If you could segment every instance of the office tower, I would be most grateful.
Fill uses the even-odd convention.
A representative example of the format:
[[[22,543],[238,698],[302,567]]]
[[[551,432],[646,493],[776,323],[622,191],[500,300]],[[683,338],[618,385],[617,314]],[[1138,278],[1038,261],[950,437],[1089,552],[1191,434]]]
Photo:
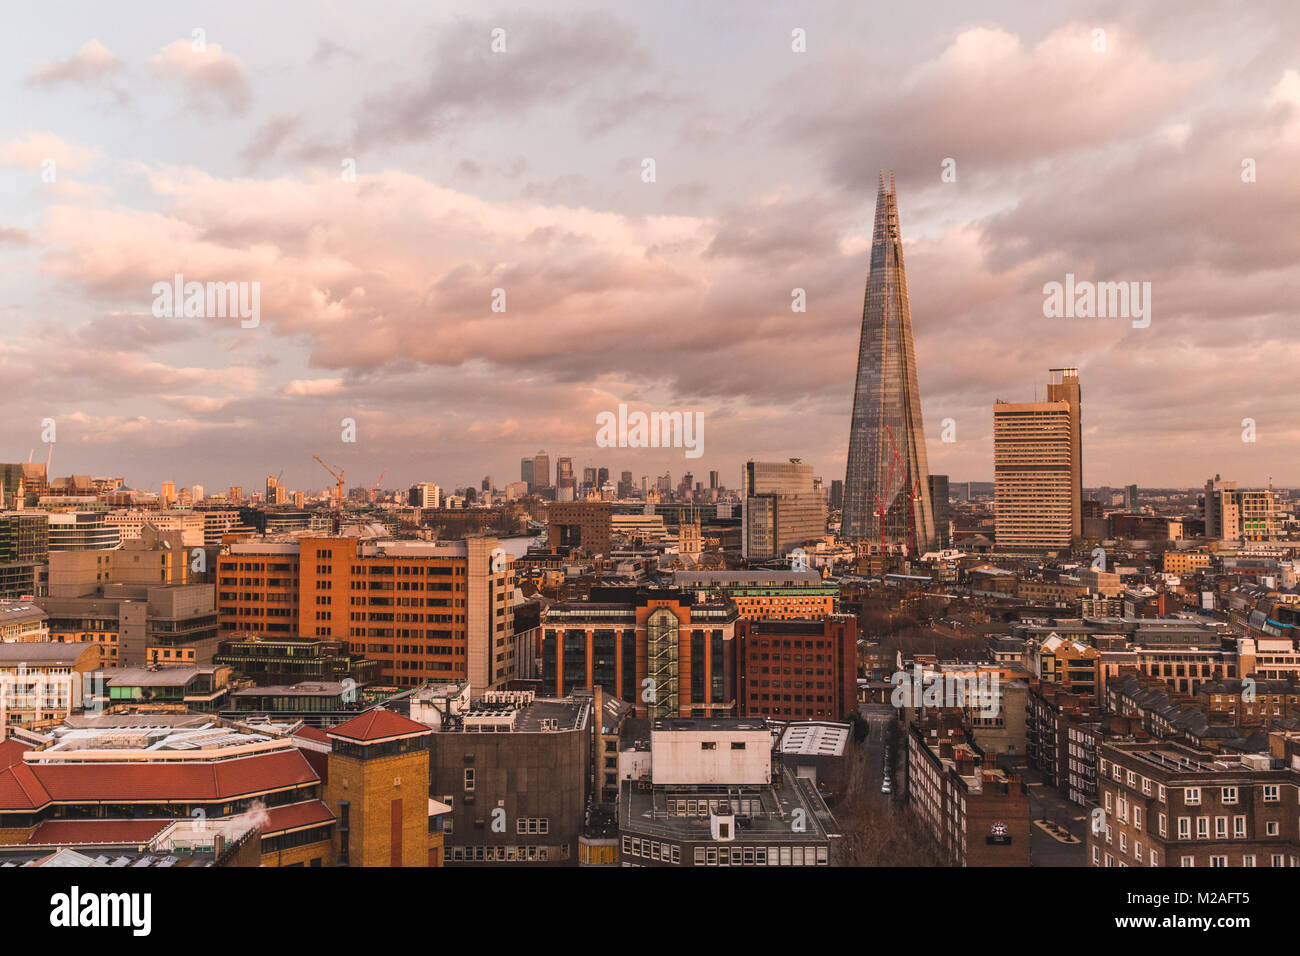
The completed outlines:
[[[572,459],[568,457],[557,458],[556,469],[556,493],[555,500],[562,501],[573,501],[576,497],[576,489],[577,485],[573,468]]]
[[[521,481],[526,484],[528,493],[532,493],[536,490],[536,485],[534,477],[534,459],[530,458],[521,459]]]
[[[932,547],[934,535],[933,509],[929,494],[927,459],[906,277],[892,174],[887,188],[882,173],[877,200],[870,265],[864,303],[845,483],[842,536],[846,540],[867,540],[888,549],[906,546],[911,553],[923,553]]]
[[[420,482],[410,488],[408,492],[408,504],[414,507],[432,509],[438,509],[441,505],[441,488],[434,482]]]
[[[551,488],[549,456],[542,450],[534,458],[534,487],[539,491]]]
[[[243,503],[243,494],[242,487],[238,486],[230,486],[227,495],[228,503],[232,505],[237,505]]]
[[[500,544],[493,536],[451,541],[396,540],[380,537],[300,535],[269,541],[239,541],[216,559],[218,580],[237,574],[249,579],[247,590],[219,592],[217,610],[220,637],[232,639],[251,633],[276,638],[292,637],[343,642],[348,651],[379,662],[381,681],[403,687],[416,687],[427,681],[469,681],[473,688],[492,689],[515,677],[515,648],[509,637],[513,632],[513,571],[492,554]],[[385,621],[394,611],[393,581],[409,576],[424,585],[421,600],[429,612],[403,615],[420,619],[400,622],[401,641],[390,626],[357,628],[354,621]],[[333,604],[318,602],[320,595],[336,595]],[[373,582],[391,587],[368,587]],[[255,564],[248,572],[238,569]]]
[[[267,476],[266,483],[265,500],[267,504],[273,504],[276,500],[276,489],[278,485],[278,478],[274,476]]]
[[[633,476],[631,471],[622,471],[616,494],[621,499],[626,499],[632,497],[633,483]]]
[[[716,469],[709,472],[709,484],[710,490],[717,490],[719,487],[719,473]]]
[[[48,515],[43,512],[16,511],[0,512],[0,599],[12,599],[38,595],[38,583],[48,561],[49,549]]]
[[[782,557],[796,547],[823,536],[825,532],[825,498],[814,486],[813,467],[792,458],[789,462],[747,462],[742,469],[742,555],[747,560],[769,560]]]
[[[3,508],[19,510],[36,505],[40,496],[49,493],[48,469],[45,463],[14,463],[0,465],[0,482],[3,492]]]
[[[294,507],[301,510],[305,507],[306,500],[305,497],[305,493],[300,491],[295,491],[293,494],[293,503]]]
[[[829,506],[832,511],[840,511],[843,506],[843,481],[838,479],[833,479],[831,483],[830,492],[830,501]]]
[[[998,550],[1015,549],[1040,550],[1063,550],[1081,537],[1082,499],[1081,495],[1080,396],[1077,369],[1053,369],[1046,402],[1016,403],[996,402],[994,411],[995,527]]]
[[[279,505],[287,503],[288,499],[288,490],[286,486],[282,485],[277,485],[274,490],[274,502],[272,503]]]
[[[483,477],[481,484],[481,490],[485,492],[490,492],[495,491],[494,479],[491,475]]]
[[[168,481],[162,483],[160,494],[160,505],[165,509],[172,507],[176,502],[176,491],[174,482]]]
[[[1277,500],[1272,490],[1238,490],[1236,482],[1224,481],[1216,474],[1214,478],[1207,481],[1205,486],[1204,511],[1206,537],[1224,541],[1251,540],[1268,540],[1277,537],[1281,531]]]
[[[610,479],[610,473],[608,468],[604,467],[599,467],[597,470],[597,485],[603,487]]]
[[[1138,486],[1135,484],[1125,486],[1124,493],[1125,498],[1124,505],[1126,511],[1135,512],[1138,510]]]
[[[590,489],[598,486],[597,481],[597,470],[593,467],[585,467],[583,471],[583,479],[582,483],[583,487]]]
[[[1077,368],[1057,368],[1049,370],[1050,379],[1047,389],[1048,402],[1066,402],[1070,413],[1070,464],[1072,488],[1071,515],[1073,540],[1078,540],[1082,534],[1082,453],[1081,430],[1081,394]],[[1136,486],[1132,488],[1136,500]]]
[[[951,513],[948,476],[931,474],[929,478],[930,486],[930,495],[934,511],[934,517],[936,537],[936,546],[940,548],[948,548],[951,544]]]
[[[204,486],[200,484],[196,484],[191,487],[191,499],[194,504],[197,504],[204,500],[205,494]]]

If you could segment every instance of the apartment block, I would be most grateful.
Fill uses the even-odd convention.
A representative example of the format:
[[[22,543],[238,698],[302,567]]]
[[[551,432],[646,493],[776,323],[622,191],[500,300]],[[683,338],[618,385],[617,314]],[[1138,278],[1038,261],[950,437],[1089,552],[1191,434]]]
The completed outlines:
[[[1218,755],[1176,742],[1104,742],[1098,748],[1098,790],[1103,817],[1088,832],[1088,861],[1091,866],[1212,867],[1294,867],[1300,865],[1300,843],[1296,840],[1300,818],[1300,773],[1292,766],[1267,754]]]

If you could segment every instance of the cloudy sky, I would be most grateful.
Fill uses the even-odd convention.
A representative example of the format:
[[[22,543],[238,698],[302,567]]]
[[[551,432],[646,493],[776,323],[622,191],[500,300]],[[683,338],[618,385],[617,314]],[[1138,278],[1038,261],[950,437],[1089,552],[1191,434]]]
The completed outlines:
[[[1216,471],[1246,483],[1300,484],[1296,368],[1300,339],[1300,8],[1293,2],[1044,3],[856,3],[638,2],[499,6],[480,3],[70,3],[8,9],[0,72],[0,460],[43,460],[42,420],[56,422],[52,472],[124,475],[130,485],[260,486],[268,472],[307,490],[329,483],[313,452],[365,483],[517,481],[519,458],[539,451],[639,475],[717,470],[734,486],[744,459],[804,458],[829,480],[843,475],[876,177],[882,167],[896,173],[931,470],[962,481],[991,479],[991,403],[1041,397],[1049,367],[1079,366],[1084,398],[1085,484],[1195,485]],[[704,455],[597,448],[595,416],[618,407],[704,413]],[[1075,279],[1152,283],[1152,321],[1043,317],[1043,284]],[[260,321],[153,315],[155,282],[260,282]],[[807,312],[791,311],[794,288],[806,290]],[[343,419],[356,420],[356,443],[342,442]],[[493,311],[493,289],[505,289],[505,312]]]

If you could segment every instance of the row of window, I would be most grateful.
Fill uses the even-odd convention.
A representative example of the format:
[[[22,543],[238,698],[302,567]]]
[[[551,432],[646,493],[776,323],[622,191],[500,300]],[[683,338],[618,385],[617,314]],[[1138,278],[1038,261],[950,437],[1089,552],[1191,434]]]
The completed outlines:
[[[694,865],[720,866],[759,865],[782,866],[829,866],[829,848],[825,846],[733,846],[729,847],[697,846],[694,850]]]
[[[545,862],[551,859],[553,848],[544,846],[453,846],[447,850],[447,859],[453,862]],[[557,859],[566,861],[569,857],[569,844],[563,844],[559,849]]]

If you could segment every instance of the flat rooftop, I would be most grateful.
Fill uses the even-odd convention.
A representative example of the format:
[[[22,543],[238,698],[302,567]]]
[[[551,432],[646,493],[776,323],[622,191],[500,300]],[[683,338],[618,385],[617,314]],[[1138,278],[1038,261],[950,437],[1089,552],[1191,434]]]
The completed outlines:
[[[28,754],[27,759],[47,759],[86,753],[124,750],[179,753],[191,753],[196,756],[227,747],[267,743],[277,740],[276,736],[218,720],[210,716],[194,715],[102,715],[96,716],[69,717],[65,722],[44,734],[47,744]]]
[[[766,721],[762,718],[700,717],[653,718],[652,730],[656,732],[673,731],[703,731],[707,730],[728,731],[754,731],[767,729]]]
[[[684,842],[712,842],[709,813],[689,815],[669,812],[669,801],[688,801],[730,800],[737,814],[736,843],[802,844],[824,841],[835,834],[836,825],[832,815],[810,781],[796,779],[792,772],[784,770],[781,786],[709,787],[671,786],[641,790],[635,781],[623,780],[619,804],[620,828],[623,833],[652,836]],[[795,811],[801,811],[804,830],[794,830]]]

